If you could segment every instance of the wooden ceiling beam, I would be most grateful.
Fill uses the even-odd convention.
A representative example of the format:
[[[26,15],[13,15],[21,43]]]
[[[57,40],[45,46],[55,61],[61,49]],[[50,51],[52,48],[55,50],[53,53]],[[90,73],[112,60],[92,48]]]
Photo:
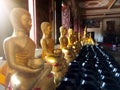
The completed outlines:
[[[103,15],[91,16],[86,16],[84,17],[88,19],[97,18],[112,18],[110,17],[115,18],[119,17],[120,19],[120,14],[116,14],[114,15]]]
[[[92,10],[88,10],[83,13],[83,14],[87,15],[92,14],[102,14],[106,13],[107,14],[112,13],[116,13],[120,12],[120,9],[118,8],[114,9],[104,9],[98,10],[100,9]]]
[[[111,8],[115,3],[117,0],[112,0],[109,6],[108,5],[108,9],[112,9]]]

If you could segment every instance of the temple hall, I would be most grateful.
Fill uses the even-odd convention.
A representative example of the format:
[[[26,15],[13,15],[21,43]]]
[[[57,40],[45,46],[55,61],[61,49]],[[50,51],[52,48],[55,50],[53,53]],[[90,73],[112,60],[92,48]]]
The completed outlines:
[[[0,90],[120,90],[120,0],[0,0]]]

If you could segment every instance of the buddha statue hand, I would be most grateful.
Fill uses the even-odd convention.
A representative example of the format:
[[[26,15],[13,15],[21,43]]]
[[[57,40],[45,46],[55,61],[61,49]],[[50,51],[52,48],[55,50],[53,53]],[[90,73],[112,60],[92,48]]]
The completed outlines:
[[[38,58],[36,59],[30,59],[28,62],[28,66],[33,69],[38,69],[44,67],[44,61]]]
[[[57,56],[61,56],[62,52],[61,49],[54,49],[54,54]]]

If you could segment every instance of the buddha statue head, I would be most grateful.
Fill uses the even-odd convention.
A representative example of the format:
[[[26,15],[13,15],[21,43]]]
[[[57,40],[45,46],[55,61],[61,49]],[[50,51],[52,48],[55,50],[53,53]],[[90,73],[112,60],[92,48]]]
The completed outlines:
[[[52,28],[50,23],[48,22],[42,22],[41,25],[41,30],[43,34],[43,36],[47,38],[51,38],[52,34],[52,29],[50,28]]]
[[[72,35],[73,33],[73,32],[72,28],[69,28],[68,31],[68,35]]]
[[[26,10],[22,8],[14,8],[11,12],[10,17],[13,27],[16,28],[28,30],[30,30],[31,26],[31,18],[30,13]]]
[[[67,32],[67,29],[63,26],[61,26],[59,30],[60,30],[61,36],[65,36]]]

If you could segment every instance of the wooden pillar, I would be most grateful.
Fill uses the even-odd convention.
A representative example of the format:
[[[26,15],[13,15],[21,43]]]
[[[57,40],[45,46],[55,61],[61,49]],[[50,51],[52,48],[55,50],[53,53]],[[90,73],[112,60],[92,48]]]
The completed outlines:
[[[73,30],[74,26],[74,18],[71,12],[70,14],[70,28],[72,28]]]
[[[61,10],[62,6],[61,8],[62,0],[56,0],[56,23],[55,21],[56,26],[55,31],[56,29],[55,35],[56,33],[56,39],[55,40],[56,44],[59,44],[59,39],[60,35],[59,28],[60,27],[62,22],[61,21]]]

